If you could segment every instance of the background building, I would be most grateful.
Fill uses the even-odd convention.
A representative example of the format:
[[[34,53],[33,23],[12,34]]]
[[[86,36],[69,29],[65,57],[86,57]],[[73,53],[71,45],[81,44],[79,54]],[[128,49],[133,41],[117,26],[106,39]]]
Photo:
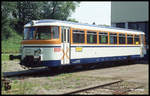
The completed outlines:
[[[146,36],[146,43],[148,48],[149,40],[149,32],[148,27],[149,21],[148,16],[149,18],[148,1],[142,1],[144,2],[138,1],[122,1],[118,2],[114,1],[114,3],[112,0],[111,5],[111,26],[123,28],[138,30],[140,30],[144,32],[145,32]]]

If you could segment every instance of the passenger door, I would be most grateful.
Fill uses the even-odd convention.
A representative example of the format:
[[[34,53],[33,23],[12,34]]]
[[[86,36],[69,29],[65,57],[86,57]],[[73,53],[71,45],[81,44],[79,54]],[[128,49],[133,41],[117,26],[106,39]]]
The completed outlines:
[[[146,55],[146,50],[144,44],[144,35],[141,35],[141,55],[139,56],[144,57],[145,53]]]
[[[61,64],[70,64],[70,28],[68,27],[61,27],[61,45],[62,55],[61,60]]]

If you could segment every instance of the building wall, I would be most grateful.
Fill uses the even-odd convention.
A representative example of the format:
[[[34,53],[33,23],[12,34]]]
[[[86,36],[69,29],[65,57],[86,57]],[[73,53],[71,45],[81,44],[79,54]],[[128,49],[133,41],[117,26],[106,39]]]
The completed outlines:
[[[148,1],[142,1],[144,2],[138,1],[131,1],[133,2],[129,1],[119,1],[121,2],[116,1],[112,1],[111,4],[111,21],[112,23],[123,22],[135,22],[139,21],[137,22],[144,21],[148,21],[148,10],[149,12],[148,7]]]

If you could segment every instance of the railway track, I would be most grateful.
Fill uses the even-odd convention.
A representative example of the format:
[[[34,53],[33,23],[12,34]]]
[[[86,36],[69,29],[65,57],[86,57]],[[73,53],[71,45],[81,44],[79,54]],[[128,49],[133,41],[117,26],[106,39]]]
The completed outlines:
[[[59,70],[59,73],[66,73],[80,71],[95,69],[102,68],[107,68],[117,66],[119,65],[113,64],[111,61],[111,64],[106,62],[107,63],[96,64],[98,63],[92,64],[94,63],[90,64],[86,64],[73,66],[73,65],[68,66],[64,66],[60,67],[64,70],[60,70],[59,68],[53,68],[51,69],[43,67],[39,68],[41,67],[33,69],[22,70],[20,71],[7,72],[3,72],[3,77],[13,77],[18,76],[33,75],[37,75],[38,73],[41,74],[49,73],[49,75],[52,74],[57,74]],[[119,64],[122,65],[124,64]]]
[[[62,95],[68,95],[81,94],[79,95],[83,94],[87,94],[85,95],[89,94],[92,95],[97,94],[101,94],[99,90],[100,89],[107,89],[113,92],[112,93],[112,94],[117,95],[129,94],[127,93],[129,92],[139,88],[140,88],[144,87],[140,85],[138,86],[131,86],[134,84],[130,84],[130,87],[128,84],[128,87],[126,83],[126,86],[124,83],[126,82],[123,80],[119,80],[117,81],[116,81],[100,85],[90,87],[82,89],[76,90],[69,92],[61,94]]]

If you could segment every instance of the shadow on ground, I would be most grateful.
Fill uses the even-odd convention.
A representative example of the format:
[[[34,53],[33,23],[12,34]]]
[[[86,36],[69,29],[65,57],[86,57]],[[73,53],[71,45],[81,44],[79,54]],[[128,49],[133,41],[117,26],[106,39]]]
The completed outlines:
[[[85,71],[90,70],[102,69],[107,68],[117,67],[121,66],[125,66],[137,64],[148,64],[148,60],[144,60],[144,59],[139,61],[133,62],[129,62],[131,63],[127,62],[129,63],[122,61],[124,62],[117,62],[119,61],[115,62],[117,61],[113,62],[115,61],[109,62],[100,63],[84,64],[80,65],[64,66],[52,68],[44,68],[40,69],[28,70],[21,71],[9,72],[3,72],[3,76],[5,77],[9,77],[9,78],[13,77],[17,77],[18,79],[23,77],[25,79],[31,77],[41,77],[56,76],[61,74],[70,73]],[[12,76],[8,74],[13,74],[22,73],[20,72],[24,73],[28,73],[29,74],[21,75],[16,75],[18,76],[12,75]],[[32,72],[33,71],[35,72]]]

